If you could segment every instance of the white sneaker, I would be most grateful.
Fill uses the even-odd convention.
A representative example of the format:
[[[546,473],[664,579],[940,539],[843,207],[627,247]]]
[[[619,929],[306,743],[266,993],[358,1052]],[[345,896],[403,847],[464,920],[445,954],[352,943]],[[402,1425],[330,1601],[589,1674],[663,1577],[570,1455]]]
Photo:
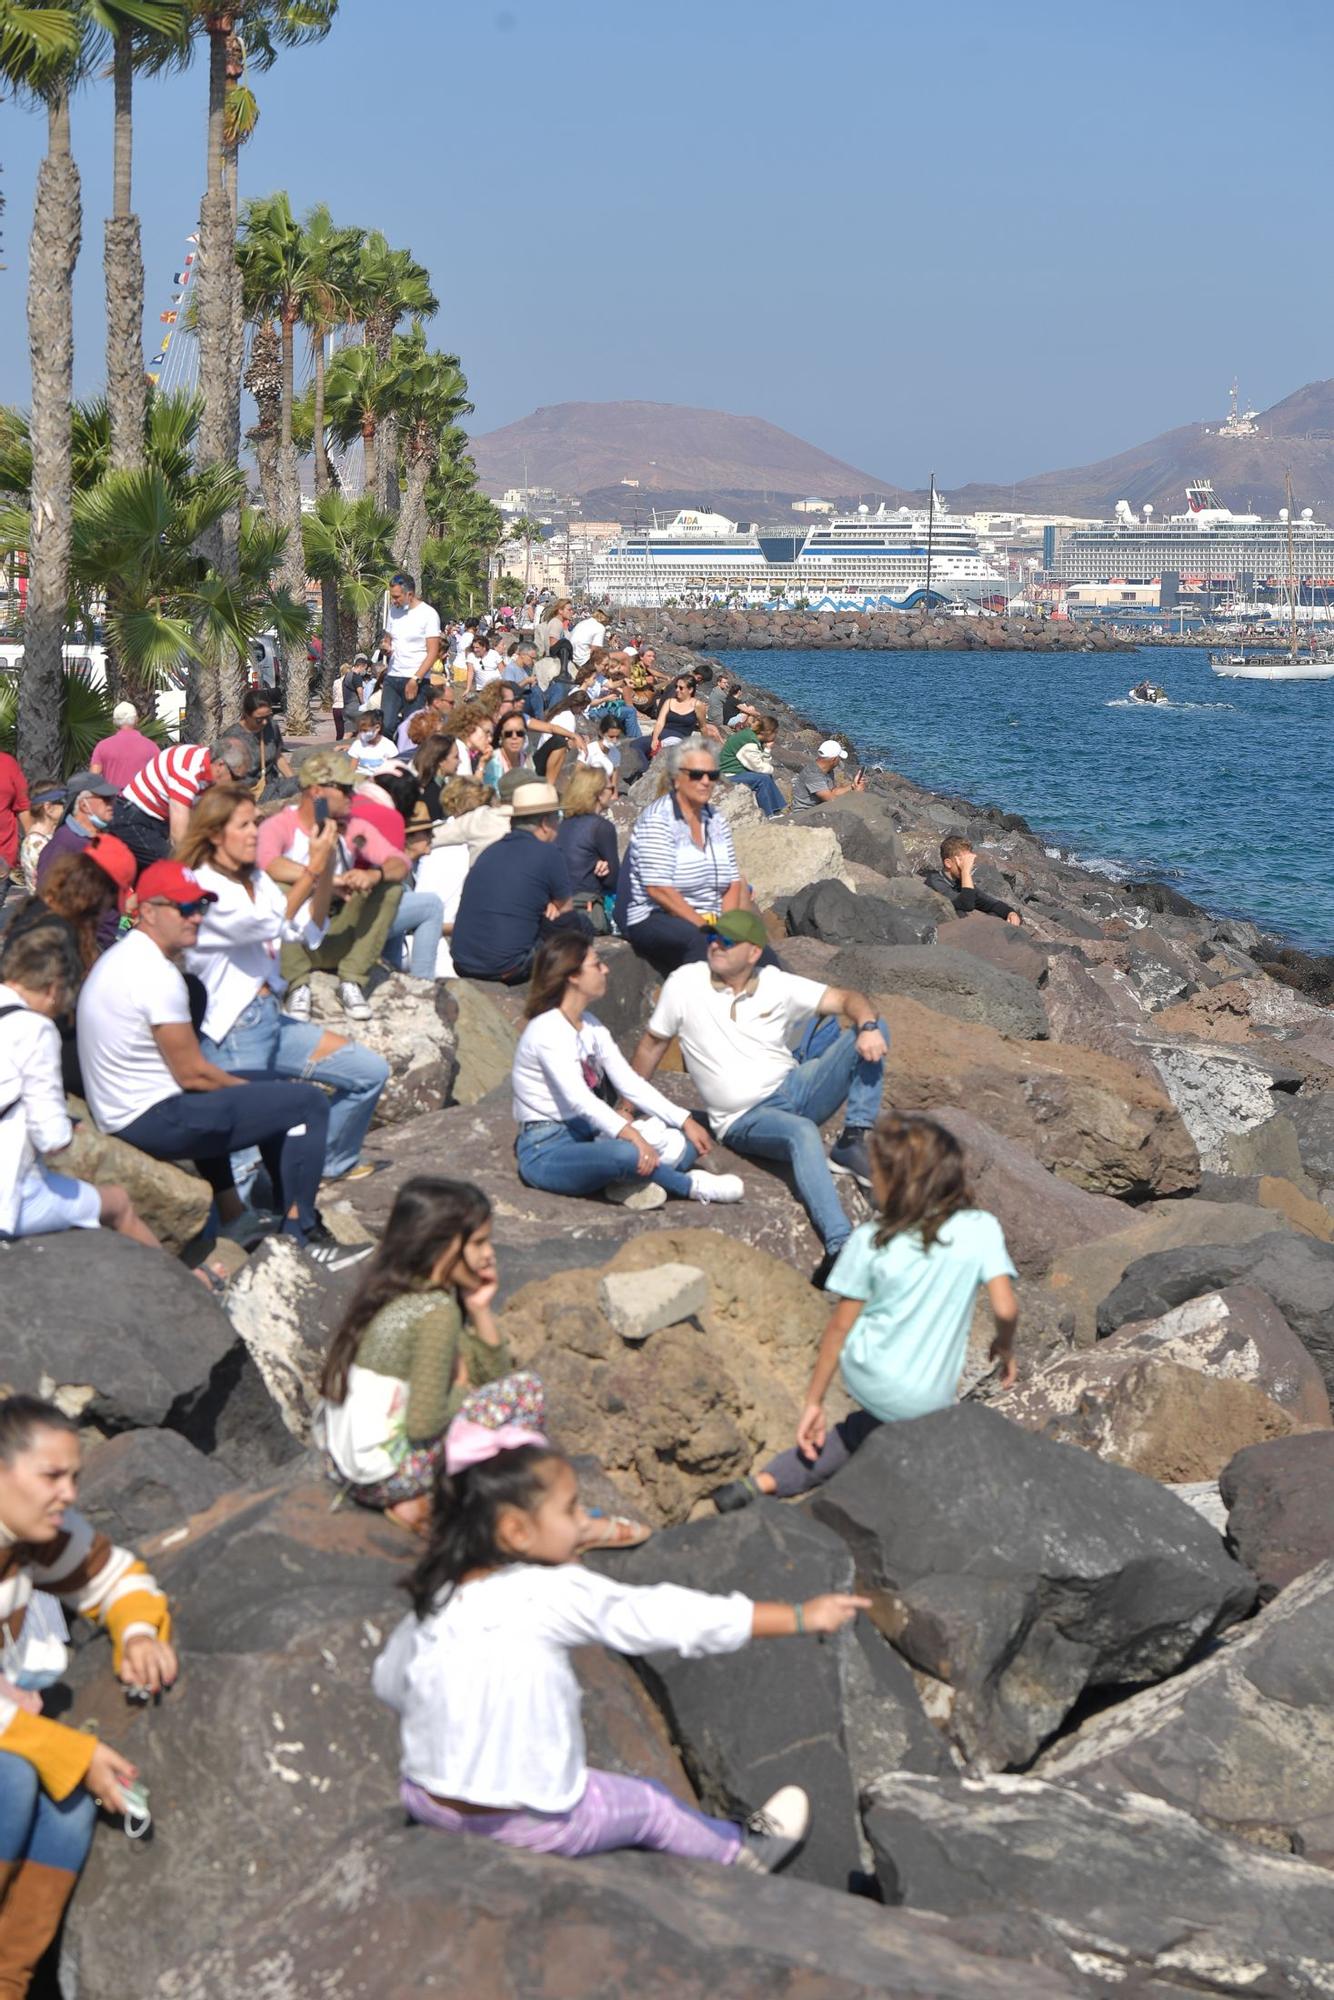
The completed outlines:
[[[691,1198],[702,1203],[738,1203],[744,1198],[744,1183],[737,1175],[715,1174],[695,1170],[687,1175],[691,1185]]]
[[[804,1844],[810,1824],[810,1806],[807,1794],[799,1786],[789,1785],[781,1788],[756,1812],[748,1818],[743,1827],[743,1846],[733,1865],[755,1872],[767,1874],[775,1873],[789,1862]]]
[[[362,989],[356,982],[345,980],[339,984],[339,999],[344,1012],[350,1018],[356,1020],[369,1020],[372,1016],[372,1009]]]
[[[667,1192],[658,1182],[637,1178],[612,1182],[604,1189],[604,1199],[637,1212],[655,1209],[663,1205],[667,1199]]]
[[[312,1015],[312,992],[309,983],[289,987],[282,1002],[282,1012],[289,1018],[302,1023],[309,1023]]]

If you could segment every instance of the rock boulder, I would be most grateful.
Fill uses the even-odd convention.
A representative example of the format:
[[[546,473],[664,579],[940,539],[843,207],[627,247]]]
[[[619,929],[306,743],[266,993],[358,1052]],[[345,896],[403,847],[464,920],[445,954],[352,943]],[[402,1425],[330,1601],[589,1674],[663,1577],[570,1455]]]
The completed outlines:
[[[1046,1039],[1049,1026],[1034,981],[970,952],[953,950],[955,929],[949,930],[950,947],[861,944],[838,952],[830,968],[831,984],[853,987],[877,1000],[886,995],[903,996],[961,1022],[981,1024],[1019,1040]]]
[[[949,1730],[969,1759],[991,1768],[1029,1762],[1086,1688],[1157,1679],[1178,1669],[1196,1646],[1244,1616],[1254,1601],[1255,1585],[1196,1514],[1150,1480],[1024,1430],[975,1403],[882,1427],[811,1501],[812,1512],[849,1543],[861,1581],[877,1596],[876,1621],[913,1664],[956,1689]]]
[[[1251,1445],[1236,1454],[1222,1472],[1219,1491],[1227,1509],[1227,1539],[1235,1554],[1259,1579],[1262,1598],[1267,1600],[1318,1565],[1334,1559],[1334,1433],[1324,1431]]]
[[[782,901],[782,912],[789,932],[795,936],[808,936],[836,944],[917,945],[934,929],[918,912],[906,911],[876,897],[857,894],[841,881],[817,880]]]
[[[92,1445],[85,1452],[79,1491],[79,1508],[116,1542],[136,1547],[145,1540],[214,1505],[235,1488],[235,1482],[216,1458],[207,1458],[176,1431],[152,1428],[128,1431]]]
[[[1071,1247],[1119,1232],[1125,1227],[1127,1212],[1123,1204],[1105,1196],[1091,1194],[1059,1178],[1020,1145],[963,1110],[947,1107],[933,1114],[963,1146],[969,1185],[977,1204],[998,1217],[1017,1267],[1023,1276],[1040,1276],[1058,1254]]]

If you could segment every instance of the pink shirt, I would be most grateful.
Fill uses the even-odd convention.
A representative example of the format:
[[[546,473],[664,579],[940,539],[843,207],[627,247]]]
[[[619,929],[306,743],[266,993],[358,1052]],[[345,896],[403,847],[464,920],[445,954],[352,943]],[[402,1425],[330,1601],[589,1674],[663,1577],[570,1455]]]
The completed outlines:
[[[257,860],[260,869],[267,870],[275,859],[289,857],[304,866],[309,856],[309,836],[301,825],[296,806],[286,808],[263,821],[260,829]],[[395,855],[401,858],[404,850],[401,837],[396,847],[381,829],[354,811],[343,830],[344,865],[356,866],[361,862],[381,864]]]
[[[101,775],[122,791],[157,753],[160,746],[133,727],[117,729],[114,734],[98,743],[93,750],[89,768]]]

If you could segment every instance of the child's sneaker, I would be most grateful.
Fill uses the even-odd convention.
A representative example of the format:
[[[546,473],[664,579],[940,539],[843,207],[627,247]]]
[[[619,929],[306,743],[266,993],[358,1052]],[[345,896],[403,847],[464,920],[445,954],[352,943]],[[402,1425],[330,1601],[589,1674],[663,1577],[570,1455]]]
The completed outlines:
[[[734,1865],[763,1874],[776,1873],[789,1863],[805,1844],[810,1821],[810,1804],[806,1792],[798,1786],[788,1785],[775,1792],[763,1807],[749,1817],[743,1827],[743,1844]]]

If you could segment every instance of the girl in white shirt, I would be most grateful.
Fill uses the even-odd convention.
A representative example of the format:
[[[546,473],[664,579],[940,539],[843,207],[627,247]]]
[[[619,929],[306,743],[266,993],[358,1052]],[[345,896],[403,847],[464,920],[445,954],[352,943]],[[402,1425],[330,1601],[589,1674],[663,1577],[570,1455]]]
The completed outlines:
[[[402,1752],[400,1796],[410,1816],[422,1823],[535,1851],[572,1856],[636,1846],[771,1873],[792,1858],[806,1837],[810,1804],[800,1787],[784,1786],[744,1825],[713,1819],[683,1805],[656,1782],[588,1768],[571,1649],[592,1642],[632,1654],[670,1650],[687,1657],[737,1651],[753,1638],[840,1631],[870,1600],[831,1593],[800,1604],[755,1603],[739,1593],[724,1597],[665,1584],[635,1589],[584,1570],[576,1558],[589,1529],[572,1465],[544,1436],[541,1386],[532,1375],[516,1375],[469,1395],[447,1432],[444,1471],[436,1488],[426,1552],[406,1582],[414,1608],[396,1630],[374,1668],[374,1691],[399,1714]]]
[[[513,1114],[517,1126],[516,1159],[520,1176],[528,1185],[558,1194],[604,1196],[636,1209],[659,1207],[669,1195],[704,1202],[739,1202],[745,1192],[740,1177],[692,1171],[696,1159],[711,1150],[713,1142],[706,1130],[632,1069],[607,1029],[586,1009],[606,994],[608,967],[584,935],[568,931],[545,940],[535,956],[524,1030],[512,1066]],[[647,1117],[626,1121],[597,1091],[603,1080]]]

